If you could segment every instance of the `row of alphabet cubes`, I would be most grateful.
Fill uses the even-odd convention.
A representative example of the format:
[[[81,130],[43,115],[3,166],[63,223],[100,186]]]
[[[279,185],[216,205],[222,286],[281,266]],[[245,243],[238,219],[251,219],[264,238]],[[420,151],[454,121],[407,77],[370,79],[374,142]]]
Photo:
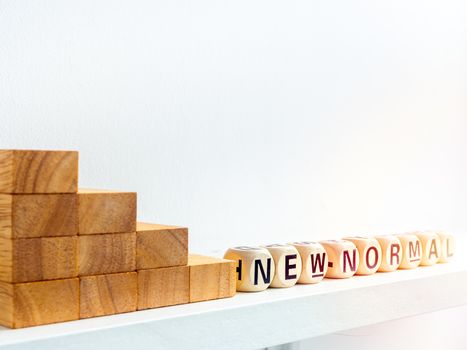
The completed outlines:
[[[131,272],[91,276],[76,278],[13,284],[0,282],[0,325],[12,328],[19,328],[51,323],[60,322],[160,307],[230,297],[235,294],[235,269],[234,262],[222,259],[195,255],[189,255],[188,266],[181,266],[143,270],[136,272]]]
[[[420,265],[427,266],[440,262],[447,262],[454,253],[454,241],[452,235],[439,232],[416,232],[412,234],[378,236],[374,237],[347,237],[341,240],[330,240],[318,242],[297,242],[289,244],[277,244],[259,247],[237,247],[228,249],[223,258],[236,261],[237,291],[261,291],[270,287],[291,287],[297,283],[310,284],[319,282],[324,278],[347,278],[355,275],[369,275],[378,272],[389,272],[399,269],[413,269]]]
[[[188,257],[188,229],[181,227],[160,225],[156,224],[137,223],[136,232],[88,235],[67,237],[50,237],[19,239],[13,239],[0,238],[0,281],[15,283],[70,278],[80,276],[104,274],[123,272],[129,272],[137,270],[186,265]]]

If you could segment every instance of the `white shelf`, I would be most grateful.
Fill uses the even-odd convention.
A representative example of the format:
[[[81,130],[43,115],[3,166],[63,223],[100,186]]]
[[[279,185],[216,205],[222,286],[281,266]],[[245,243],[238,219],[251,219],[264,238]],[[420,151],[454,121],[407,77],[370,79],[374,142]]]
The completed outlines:
[[[315,285],[300,285],[287,289],[272,289],[259,293],[239,293],[235,298],[144,311],[16,330],[0,328],[0,349],[90,349],[113,349],[255,349],[275,345],[428,312],[467,304],[467,259],[460,254],[466,250],[459,246],[457,255],[451,263],[419,268],[415,270],[399,271],[343,280],[327,280]]]

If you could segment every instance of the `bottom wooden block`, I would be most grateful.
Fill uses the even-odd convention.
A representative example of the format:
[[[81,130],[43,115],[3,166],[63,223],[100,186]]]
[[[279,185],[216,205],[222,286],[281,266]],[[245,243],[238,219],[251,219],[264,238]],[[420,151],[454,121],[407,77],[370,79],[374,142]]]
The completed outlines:
[[[129,272],[127,273],[121,273],[102,275],[80,277],[80,318],[85,318],[108,315],[136,311],[137,305],[137,272]]]
[[[79,318],[79,282],[78,278],[13,284],[0,282],[0,324],[10,328],[20,328],[60,322],[75,320]]]
[[[235,263],[234,261],[198,255],[189,255],[188,260],[188,265],[190,269],[190,302],[195,302],[223,298],[235,296],[236,288]]]
[[[184,304],[189,302],[189,282],[190,282],[188,266],[179,266],[177,267],[171,267],[154,269],[142,270],[138,271],[138,310],[141,310],[179,304]]]

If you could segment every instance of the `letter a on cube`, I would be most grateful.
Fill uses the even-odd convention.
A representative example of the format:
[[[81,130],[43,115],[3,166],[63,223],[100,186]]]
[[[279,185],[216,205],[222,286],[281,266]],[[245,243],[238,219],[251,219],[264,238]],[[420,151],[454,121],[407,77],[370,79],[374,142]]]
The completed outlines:
[[[440,240],[437,234],[433,232],[425,231],[427,232],[416,232],[415,234],[419,239],[421,243],[422,249],[421,266],[429,266],[433,265],[437,263],[439,259],[441,251],[441,245]]]
[[[253,247],[241,246],[228,249],[224,255],[224,259],[233,260],[236,262],[236,275],[237,279],[236,286],[237,291],[244,291],[248,292],[263,291],[269,287],[275,275],[275,266],[273,258],[267,249],[259,247]]]

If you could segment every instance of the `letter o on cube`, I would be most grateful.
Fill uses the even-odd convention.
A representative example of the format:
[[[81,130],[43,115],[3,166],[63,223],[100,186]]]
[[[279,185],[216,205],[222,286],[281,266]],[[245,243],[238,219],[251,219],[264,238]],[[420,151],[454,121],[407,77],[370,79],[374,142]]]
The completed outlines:
[[[302,269],[302,262],[298,250],[293,245],[283,244],[274,244],[270,245],[264,246],[271,254],[275,263],[275,275],[271,284],[270,287],[281,288],[290,287],[296,284],[300,276]]]
[[[328,256],[328,268],[325,277],[330,278],[347,278],[352,276],[356,273],[359,263],[359,254],[355,244],[349,241],[341,240],[327,240],[319,242],[324,248]]]
[[[324,277],[327,271],[328,263],[328,259],[327,254],[323,246],[317,242],[313,242],[305,241],[303,242],[295,242],[291,243],[298,251],[300,255],[302,264],[302,272],[299,279],[298,278],[298,283],[303,284],[311,284],[320,282]]]
[[[376,273],[381,263],[381,248],[379,242],[375,238],[369,237],[365,237],[356,236],[352,237],[346,237],[342,240],[350,241],[356,245],[359,255],[360,259],[356,273],[358,275],[370,275]]]
[[[454,237],[450,234],[443,232],[437,232],[437,234],[440,239],[440,246],[441,244],[440,252],[441,250],[440,257],[438,261],[438,262],[442,263],[446,263],[450,261],[452,256],[454,255],[455,249],[455,244]]]
[[[422,253],[421,243],[417,236],[413,234],[402,234],[396,236],[400,240],[402,248],[402,260],[399,269],[411,269],[415,268],[419,266],[421,261]]]
[[[248,292],[263,291],[269,287],[275,274],[275,266],[273,258],[267,249],[259,247],[253,247],[241,246],[239,247],[229,248],[224,255],[224,259],[232,260],[236,261],[236,272],[237,278],[236,287],[237,291],[244,291]]]
[[[392,235],[381,235],[374,238],[379,242],[381,249],[382,253],[381,262],[378,272],[391,272],[397,270],[402,260],[402,248],[400,240],[396,236]]]
[[[421,243],[422,249],[422,253],[420,265],[423,266],[429,266],[433,265],[437,263],[439,259],[441,250],[441,245],[440,240],[437,234],[433,232],[426,231],[424,232],[416,232],[415,234],[419,239]]]

